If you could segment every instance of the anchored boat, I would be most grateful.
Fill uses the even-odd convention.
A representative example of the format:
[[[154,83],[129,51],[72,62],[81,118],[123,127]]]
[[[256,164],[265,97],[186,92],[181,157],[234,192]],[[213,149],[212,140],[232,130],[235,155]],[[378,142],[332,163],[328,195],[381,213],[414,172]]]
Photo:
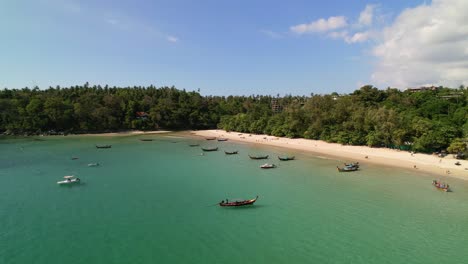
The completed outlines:
[[[208,151],[206,152],[211,151],[217,151],[218,149],[218,147],[210,148],[203,148],[202,146],[202,150],[204,151]]]
[[[105,149],[110,148],[113,146],[111,145],[96,145],[96,148],[101,149]]]
[[[260,168],[265,169],[277,168],[276,167],[276,165],[274,164],[269,164],[267,163],[262,165],[261,164]]]
[[[229,202],[227,198],[225,202],[224,200],[219,203],[220,206],[225,207],[236,207],[249,205],[253,205],[256,201],[258,198],[258,196],[257,195],[255,199],[244,200],[231,202]]]
[[[338,171],[341,172],[348,172],[357,171],[358,169],[358,167],[352,166],[346,166],[342,168],[340,168],[337,166]]]
[[[80,183],[81,180],[78,178],[74,176],[66,176],[62,177],[66,180],[61,181],[58,181],[57,184],[61,185],[65,185],[76,184]]]
[[[295,156],[290,156],[282,157],[278,156],[278,159],[282,161],[287,161],[296,159],[295,158]]]
[[[265,156],[258,155],[260,156],[254,156],[248,155],[250,159],[258,160],[261,159],[268,159],[269,155],[263,155]]]
[[[444,183],[443,183],[439,180],[433,180],[432,183],[432,185],[436,187],[439,190],[441,190],[445,192],[449,192],[450,190],[450,186],[448,184]]]

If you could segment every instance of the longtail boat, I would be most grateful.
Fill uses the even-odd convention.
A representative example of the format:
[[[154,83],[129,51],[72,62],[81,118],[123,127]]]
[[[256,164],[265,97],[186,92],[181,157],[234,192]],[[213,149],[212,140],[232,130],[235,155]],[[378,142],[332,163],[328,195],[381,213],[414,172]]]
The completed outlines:
[[[432,183],[432,185],[436,187],[439,190],[441,190],[445,192],[449,192],[450,191],[450,187],[449,185],[438,180],[433,180]]]
[[[226,155],[231,155],[238,154],[238,153],[237,149],[236,151],[224,151]]]
[[[153,139],[138,139],[141,141],[153,141]]]
[[[257,195],[255,199],[245,200],[240,201],[228,202],[228,200],[224,201],[224,200],[219,203],[220,206],[227,207],[236,207],[249,205],[253,205],[256,201],[258,198],[258,196]]]
[[[96,148],[100,149],[103,148],[101,149],[110,148],[113,146],[111,145],[96,145],[95,144]]]
[[[342,168],[340,168],[337,166],[338,171],[341,172],[348,172],[357,171],[358,169],[358,167],[346,166]]]
[[[287,161],[296,159],[295,158],[295,156],[290,156],[282,157],[278,156],[278,159],[282,161]]]
[[[210,148],[203,148],[202,146],[202,150],[205,151],[217,151],[218,149],[218,147]]]
[[[359,162],[354,162],[356,163],[345,164],[347,163],[343,164],[347,167],[354,167],[359,168],[360,167]]]
[[[274,164],[269,164],[267,163],[262,165],[261,164],[260,168],[265,169],[277,168],[276,167],[276,165]]]
[[[226,138],[218,138],[217,141],[228,141],[228,139]]]
[[[204,139],[209,140],[214,140],[217,138],[215,137],[207,137]]]
[[[199,146],[199,144],[195,144],[197,143],[193,144],[189,144],[190,147],[194,147]]]
[[[254,156],[248,155],[250,159],[258,160],[261,159],[268,159],[269,155],[259,156]]]

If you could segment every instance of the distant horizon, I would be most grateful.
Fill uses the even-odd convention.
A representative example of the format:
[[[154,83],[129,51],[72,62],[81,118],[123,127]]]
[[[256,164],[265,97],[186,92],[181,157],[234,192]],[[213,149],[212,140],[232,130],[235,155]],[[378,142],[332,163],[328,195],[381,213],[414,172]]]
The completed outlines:
[[[411,87],[444,85],[455,87],[468,86],[468,30],[464,25],[468,24],[468,16],[463,15],[468,8],[468,1],[452,0],[400,0],[373,2],[361,0],[356,1],[330,0],[325,3],[297,0],[285,2],[273,2],[265,0],[232,2],[207,0],[200,3],[186,0],[167,1],[129,0],[104,1],[80,0],[57,0],[21,1],[0,3],[0,30],[2,37],[0,44],[0,86],[9,88],[28,87],[71,86],[77,83],[106,83],[121,87],[139,85],[175,86],[180,89],[193,90],[201,89],[202,94],[213,95],[231,94],[235,95],[258,94],[307,94],[349,93],[369,83],[376,87],[397,87],[401,90]]]

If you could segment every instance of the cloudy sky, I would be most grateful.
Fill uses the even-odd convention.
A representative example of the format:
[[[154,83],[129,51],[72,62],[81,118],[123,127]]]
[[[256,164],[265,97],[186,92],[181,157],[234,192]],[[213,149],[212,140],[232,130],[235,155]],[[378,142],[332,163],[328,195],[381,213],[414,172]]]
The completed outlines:
[[[367,83],[383,89],[390,86],[402,89],[424,85],[442,85],[456,87],[462,84],[468,85],[468,0],[398,0],[377,2],[340,0],[315,1],[303,0],[276,1],[266,0],[239,0],[235,1],[213,0],[153,0],[6,0],[0,2],[0,88],[67,86],[86,83],[116,86],[138,85],[175,86],[182,89],[193,90],[201,89],[202,94],[226,95],[231,94],[284,94],[307,95],[311,93],[350,92]]]

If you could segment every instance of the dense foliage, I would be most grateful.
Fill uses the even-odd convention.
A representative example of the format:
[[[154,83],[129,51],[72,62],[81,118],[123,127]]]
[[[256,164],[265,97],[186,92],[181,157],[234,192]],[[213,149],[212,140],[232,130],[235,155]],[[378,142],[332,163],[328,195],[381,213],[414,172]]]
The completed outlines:
[[[468,136],[468,91],[463,87],[456,89],[441,88],[434,90],[413,92],[394,89],[380,90],[371,86],[365,86],[349,95],[324,95],[275,97],[267,96],[202,96],[197,92],[188,92],[171,87],[130,87],[124,88],[92,86],[86,85],[67,88],[27,89],[0,90],[0,131],[12,134],[38,134],[53,130],[69,133],[98,132],[132,129],[152,130],[161,128],[172,129],[199,129],[219,127],[231,131],[254,133],[263,133],[277,136],[300,137],[354,145],[397,147],[427,152],[449,148],[453,152],[466,152],[466,140]],[[146,112],[144,117],[139,116],[136,112]]]

